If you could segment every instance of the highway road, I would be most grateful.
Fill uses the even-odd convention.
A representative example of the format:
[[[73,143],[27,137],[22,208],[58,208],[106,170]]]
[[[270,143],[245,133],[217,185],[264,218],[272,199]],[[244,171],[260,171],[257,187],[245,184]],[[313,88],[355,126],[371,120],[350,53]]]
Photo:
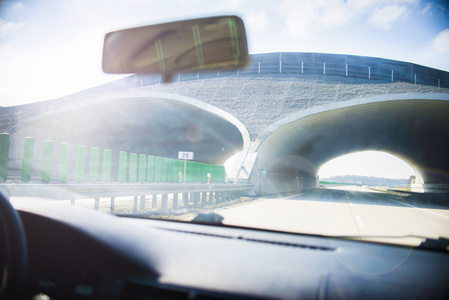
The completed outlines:
[[[419,245],[423,239],[410,237],[402,238],[388,238],[384,236],[404,236],[410,234],[434,238],[443,237],[449,238],[449,207],[425,204],[421,205],[407,203],[406,198],[373,191],[362,187],[341,187],[332,189],[316,189],[309,192],[282,198],[264,198],[239,206],[214,211],[223,216],[225,224],[235,225],[301,233],[353,236],[357,239],[409,245]],[[378,236],[372,239],[368,236]]]

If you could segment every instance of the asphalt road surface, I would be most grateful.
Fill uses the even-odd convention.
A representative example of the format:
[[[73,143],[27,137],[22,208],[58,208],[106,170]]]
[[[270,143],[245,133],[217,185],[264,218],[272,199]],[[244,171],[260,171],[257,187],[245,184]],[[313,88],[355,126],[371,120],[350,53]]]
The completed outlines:
[[[449,207],[426,204],[407,203],[407,199],[392,195],[373,191],[362,187],[339,188],[331,189],[318,189],[305,193],[282,198],[265,198],[240,206],[215,211],[223,216],[225,224],[235,225],[301,233],[307,233],[328,235],[353,236],[357,239],[409,245],[419,245],[423,239],[410,237],[396,238],[387,238],[386,236],[398,236],[415,235],[433,238],[444,237],[449,238]]]

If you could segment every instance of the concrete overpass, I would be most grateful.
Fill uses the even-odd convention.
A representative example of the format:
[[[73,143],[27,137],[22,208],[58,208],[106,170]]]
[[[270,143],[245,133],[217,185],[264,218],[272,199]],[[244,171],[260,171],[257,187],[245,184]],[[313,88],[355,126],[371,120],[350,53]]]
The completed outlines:
[[[179,74],[171,84],[159,84],[159,77],[143,76],[132,76],[113,83],[50,102],[15,108],[27,116],[7,128],[12,134],[13,156],[20,158],[20,143],[24,136],[40,134],[46,127],[44,139],[68,140],[89,145],[120,148],[125,146],[142,153],[159,151],[158,155],[175,156],[178,150],[191,150],[197,152],[196,160],[212,163],[224,163],[227,159],[227,171],[230,180],[249,180],[257,184],[260,193],[289,191],[316,186],[317,172],[324,163],[343,154],[365,150],[385,151],[401,158],[410,164],[418,174],[417,185],[427,191],[445,192],[449,183],[449,165],[448,146],[449,126],[446,118],[449,114],[449,73],[408,63],[372,58],[325,54],[275,53],[252,56],[252,63],[248,69],[229,72]],[[45,113],[32,115],[40,106]],[[57,123],[58,130],[49,129]]]
[[[349,153],[368,150],[383,151],[394,155],[411,165],[417,176],[414,190],[423,190],[435,192],[448,192],[449,174],[449,157],[446,153],[449,149],[449,126],[446,119],[449,114],[449,95],[419,94],[395,94],[364,98],[315,107],[301,112],[294,113],[284,119],[273,124],[261,134],[251,148],[250,153],[258,153],[257,167],[262,170],[252,181],[261,181],[261,193],[269,193],[280,189],[287,191],[297,188],[298,184],[307,187],[313,185],[319,168],[329,160]]]

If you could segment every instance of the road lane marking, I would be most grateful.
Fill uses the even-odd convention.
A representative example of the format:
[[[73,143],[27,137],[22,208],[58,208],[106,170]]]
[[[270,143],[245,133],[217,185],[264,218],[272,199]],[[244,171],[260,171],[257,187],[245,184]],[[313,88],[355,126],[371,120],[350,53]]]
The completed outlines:
[[[360,227],[361,228],[365,228],[365,226],[360,217],[358,216],[356,216],[356,219]]]
[[[399,203],[400,204],[402,204],[416,209],[421,210],[428,213],[439,216],[444,218],[449,219],[449,217],[447,216],[442,215],[431,211],[429,211],[425,209],[421,208],[405,203],[395,200],[391,199],[390,199],[389,200]]]
[[[395,202],[396,202],[400,204],[406,205],[411,207],[414,208],[418,209],[430,214],[442,217],[448,219],[449,219],[449,217],[447,216],[442,215],[434,212],[433,211],[429,211],[426,209],[414,206],[403,202],[391,199],[388,199]]]
[[[347,198],[348,208],[350,213],[352,217],[352,220],[354,224],[354,226],[357,231],[360,238],[362,238],[362,236],[359,229],[364,227],[364,225],[363,223],[360,224],[361,220],[360,217],[356,216],[355,215],[353,211],[352,204],[348,196]],[[363,225],[362,227],[361,224]]]

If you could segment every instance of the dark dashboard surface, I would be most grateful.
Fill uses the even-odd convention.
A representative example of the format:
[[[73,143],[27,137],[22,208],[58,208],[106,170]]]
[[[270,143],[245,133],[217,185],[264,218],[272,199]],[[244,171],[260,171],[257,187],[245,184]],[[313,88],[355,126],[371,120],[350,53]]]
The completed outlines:
[[[448,253],[406,247],[257,230],[131,218],[122,218],[81,208],[64,206],[45,201],[41,202],[17,201],[13,203],[19,211],[26,233],[29,257],[29,265],[26,290],[28,297],[42,292],[56,299],[194,299],[256,299],[263,298],[290,299],[325,299],[396,298],[409,299],[436,298],[447,299],[449,292],[449,257]]]

